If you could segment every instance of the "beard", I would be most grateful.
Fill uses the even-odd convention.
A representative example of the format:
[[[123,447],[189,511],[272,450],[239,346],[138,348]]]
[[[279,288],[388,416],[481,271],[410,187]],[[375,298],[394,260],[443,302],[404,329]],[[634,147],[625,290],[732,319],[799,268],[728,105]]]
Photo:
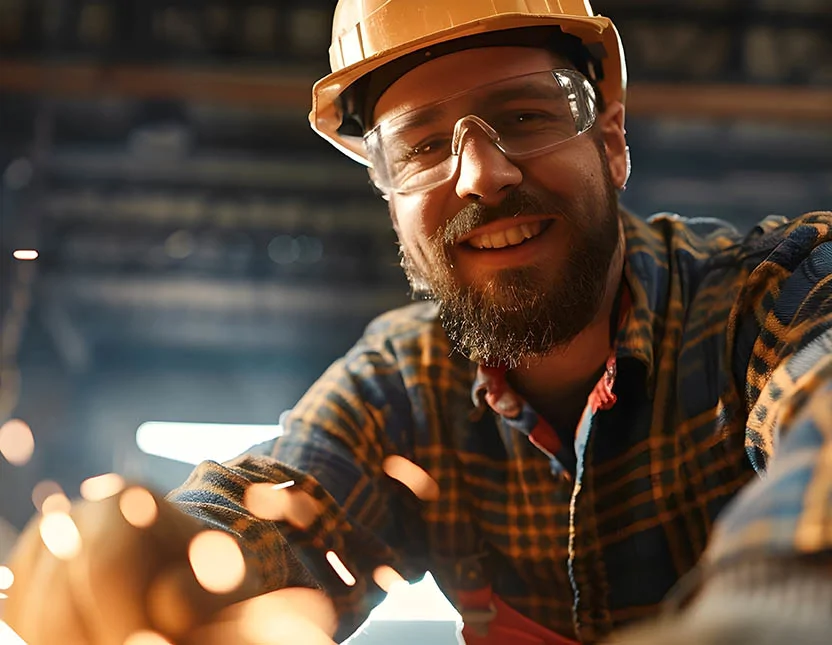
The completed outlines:
[[[415,297],[435,300],[438,304],[440,321],[454,348],[480,363],[513,369],[533,359],[545,356],[567,346],[596,317],[605,293],[608,274],[619,240],[617,193],[611,178],[602,148],[603,190],[581,199],[567,202],[553,193],[535,194],[518,185],[497,207],[486,207],[476,203],[469,204],[430,238],[428,248],[429,269],[425,272],[419,269],[402,245],[402,263]],[[571,233],[570,248],[561,270],[555,274],[550,267],[535,265],[501,270],[484,282],[462,285],[455,279],[450,251],[456,239],[482,225],[523,214],[551,214],[559,216],[553,226],[568,226]]]

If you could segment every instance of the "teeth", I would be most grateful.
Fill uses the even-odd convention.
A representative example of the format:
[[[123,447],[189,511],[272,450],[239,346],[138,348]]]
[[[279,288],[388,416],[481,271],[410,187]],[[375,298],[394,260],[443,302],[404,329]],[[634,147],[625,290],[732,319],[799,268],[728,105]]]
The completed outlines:
[[[499,231],[490,235],[491,246],[496,249],[504,247],[510,245],[506,237],[505,231]]]
[[[515,245],[521,242],[526,238],[521,226],[505,231],[505,237],[509,245]]]
[[[523,242],[527,239],[533,238],[541,232],[542,226],[542,222],[532,222],[530,223],[524,223],[506,230],[501,231],[490,234],[484,234],[475,236],[468,240],[469,245],[475,248],[492,248],[497,249],[517,245]]]

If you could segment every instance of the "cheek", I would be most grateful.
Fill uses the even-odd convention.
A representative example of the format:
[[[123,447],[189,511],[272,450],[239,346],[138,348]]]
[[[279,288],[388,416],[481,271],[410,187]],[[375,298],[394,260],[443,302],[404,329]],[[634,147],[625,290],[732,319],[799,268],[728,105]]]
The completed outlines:
[[[410,254],[420,258],[425,255],[425,251],[430,245],[430,239],[444,223],[444,219],[441,215],[441,209],[435,196],[419,194],[393,196],[391,200],[391,211],[395,213],[394,218],[394,224],[400,242]]]
[[[595,209],[599,198],[606,194],[605,184],[608,173],[603,165],[607,163],[599,154],[596,147],[591,141],[587,140],[580,146],[571,147],[552,157],[547,164],[535,169],[533,179],[538,185],[580,207]]]

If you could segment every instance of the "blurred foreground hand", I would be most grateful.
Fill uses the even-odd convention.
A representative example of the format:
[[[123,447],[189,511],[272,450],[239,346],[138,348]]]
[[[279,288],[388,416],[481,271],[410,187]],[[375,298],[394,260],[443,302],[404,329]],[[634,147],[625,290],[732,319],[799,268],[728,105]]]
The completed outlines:
[[[245,645],[330,645],[338,622],[333,606],[322,592],[297,587],[261,595],[258,576],[246,563],[235,541],[223,532],[211,531],[161,498],[134,486],[106,500],[73,504],[69,513],[53,512],[34,518],[17,543],[9,565],[16,577],[5,604],[3,619],[30,645],[105,645],[224,644]]]

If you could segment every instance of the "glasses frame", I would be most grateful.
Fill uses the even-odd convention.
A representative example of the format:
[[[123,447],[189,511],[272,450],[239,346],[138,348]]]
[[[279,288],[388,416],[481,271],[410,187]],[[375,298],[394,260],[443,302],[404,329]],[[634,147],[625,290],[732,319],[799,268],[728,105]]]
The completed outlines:
[[[515,76],[484,84],[455,93],[431,105],[422,105],[379,122],[364,135],[364,144],[370,166],[371,181],[379,194],[388,199],[390,194],[409,194],[428,191],[450,181],[458,172],[465,137],[474,125],[482,130],[489,139],[510,161],[527,159],[546,154],[585,133],[593,126],[597,118],[597,99],[596,90],[585,76],[573,69],[555,68]],[[454,160],[449,166],[448,175],[441,179],[413,187],[402,188],[384,180],[382,175],[391,173],[379,173],[374,158],[386,164],[383,146],[380,142],[382,129],[390,124],[416,112],[447,103],[463,96],[494,86],[549,72],[564,92],[571,91],[567,96],[571,113],[576,126],[576,133],[568,137],[529,151],[518,153],[508,150],[503,143],[498,131],[483,118],[473,113],[462,116],[454,123],[451,140],[451,153],[448,158]]]

